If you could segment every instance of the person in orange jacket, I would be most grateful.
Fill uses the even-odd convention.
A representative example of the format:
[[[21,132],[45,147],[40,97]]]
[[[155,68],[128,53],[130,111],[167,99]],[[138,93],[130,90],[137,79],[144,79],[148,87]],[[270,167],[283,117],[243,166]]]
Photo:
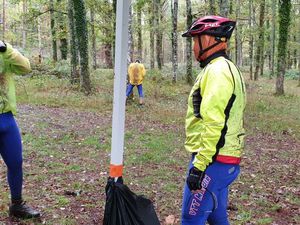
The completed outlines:
[[[139,104],[142,105],[144,104],[144,97],[142,83],[145,76],[146,72],[144,65],[138,60],[136,60],[135,63],[131,63],[128,68],[129,80],[129,81],[126,92],[126,97],[128,98],[132,92],[135,85],[137,87],[139,95]]]

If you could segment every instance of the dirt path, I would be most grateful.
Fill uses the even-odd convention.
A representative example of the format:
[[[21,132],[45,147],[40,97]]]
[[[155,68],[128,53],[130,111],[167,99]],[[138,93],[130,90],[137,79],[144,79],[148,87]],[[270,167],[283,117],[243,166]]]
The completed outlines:
[[[6,209],[9,200],[5,174],[5,167],[0,160],[0,224],[82,224],[86,225],[97,224],[102,224],[105,199],[104,190],[106,183],[109,160],[111,124],[111,115],[88,112],[80,112],[67,109],[39,106],[19,105],[18,123],[21,128],[24,147],[24,169],[25,173],[24,194],[31,205],[36,205],[43,213],[42,221],[22,221],[7,219]],[[300,199],[299,168],[300,164],[299,157],[300,143],[287,133],[278,137],[274,134],[269,134],[258,132],[247,137],[247,147],[245,156],[242,162],[242,173],[239,179],[231,188],[231,194],[230,203],[231,207],[230,216],[233,224],[271,224],[275,225],[300,224],[300,212],[299,207]],[[185,167],[188,157],[180,146],[172,154],[181,160],[168,163],[150,158],[154,162],[146,167],[142,164],[135,164],[133,156],[129,157],[128,169],[132,173],[127,175],[128,185],[136,191],[145,193],[155,202],[155,206],[162,223],[168,215],[174,215],[177,220],[180,216],[181,190],[184,181]],[[135,118],[128,116],[126,126],[130,133],[129,142],[133,147],[130,153],[138,156],[145,153],[143,149],[135,146],[134,142],[138,140],[135,132],[140,133],[145,132],[150,134],[153,130],[162,134],[171,133],[177,136],[176,141],[183,143],[183,128],[177,125],[154,122],[150,123],[142,118],[139,124],[135,124]],[[147,176],[151,180],[146,180]]]

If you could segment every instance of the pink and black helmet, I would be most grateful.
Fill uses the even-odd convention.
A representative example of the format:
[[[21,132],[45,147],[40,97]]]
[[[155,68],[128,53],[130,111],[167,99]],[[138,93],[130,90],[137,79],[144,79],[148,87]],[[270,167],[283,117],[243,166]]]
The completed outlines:
[[[236,22],[227,18],[219,16],[206,16],[200,18],[193,22],[189,29],[184,33],[183,32],[182,37],[191,37],[200,35],[205,34],[217,37],[225,37],[228,39],[230,38],[233,31],[235,27]]]

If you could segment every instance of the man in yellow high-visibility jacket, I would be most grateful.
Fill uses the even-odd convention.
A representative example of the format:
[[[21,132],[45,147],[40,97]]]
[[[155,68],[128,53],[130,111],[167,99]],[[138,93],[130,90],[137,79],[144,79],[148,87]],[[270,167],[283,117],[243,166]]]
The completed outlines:
[[[238,176],[240,169],[239,165],[244,145],[244,138],[243,117],[246,101],[245,85],[242,75],[236,66],[231,62],[226,54],[227,43],[235,26],[235,21],[219,16],[207,16],[202,18],[197,19],[183,35],[185,37],[192,37],[194,42],[194,53],[195,57],[203,69],[198,76],[188,98],[188,108],[186,118],[186,136],[185,147],[187,151],[191,153],[191,160],[189,165],[186,183],[184,190],[182,213],[182,225],[205,225],[207,221],[212,225],[229,225],[227,214],[228,187]]]
[[[138,91],[139,95],[139,103],[140,105],[144,104],[144,96],[142,84],[143,80],[145,76],[146,72],[144,65],[138,60],[137,59],[135,63],[131,63],[128,68],[129,80],[129,81],[126,92],[126,96],[128,97],[132,93],[134,86],[137,86]]]

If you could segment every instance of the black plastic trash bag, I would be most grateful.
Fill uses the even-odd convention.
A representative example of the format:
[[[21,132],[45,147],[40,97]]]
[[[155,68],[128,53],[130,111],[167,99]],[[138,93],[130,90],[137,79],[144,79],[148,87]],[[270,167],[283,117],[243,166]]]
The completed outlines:
[[[105,208],[103,225],[160,225],[160,223],[155,212],[152,202],[148,199],[142,196],[139,196],[132,192],[127,186],[123,184],[122,178],[118,178],[117,182],[114,181],[114,178],[109,178],[106,187],[106,203]]]

